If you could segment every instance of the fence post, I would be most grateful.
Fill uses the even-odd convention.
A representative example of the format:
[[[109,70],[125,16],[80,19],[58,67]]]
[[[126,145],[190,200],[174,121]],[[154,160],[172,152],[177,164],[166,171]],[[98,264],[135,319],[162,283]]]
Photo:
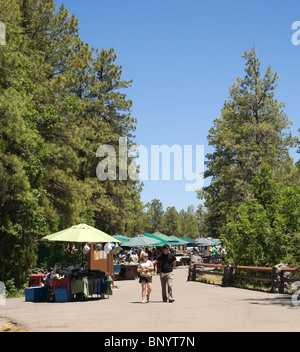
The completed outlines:
[[[281,280],[282,277],[280,268],[278,265],[274,265],[276,266],[272,267],[271,282],[271,293],[278,293],[280,292]]]
[[[190,261],[188,274],[187,281],[196,281],[196,264],[191,262]]]
[[[232,276],[235,272],[235,267],[237,266],[233,263],[228,263],[230,264],[225,265],[224,270],[224,274],[222,280],[222,285],[223,287],[227,287],[231,286],[232,282]]]
[[[203,261],[203,259],[199,256],[192,255],[191,258],[191,260],[189,264],[189,269],[187,281],[196,281],[196,267],[195,263],[202,263]]]
[[[285,278],[290,278],[290,274],[286,272],[281,271],[281,268],[284,267],[288,267],[288,265],[281,263],[272,267],[272,278],[271,285],[272,285],[271,289],[271,293],[284,293],[285,289],[284,277]]]

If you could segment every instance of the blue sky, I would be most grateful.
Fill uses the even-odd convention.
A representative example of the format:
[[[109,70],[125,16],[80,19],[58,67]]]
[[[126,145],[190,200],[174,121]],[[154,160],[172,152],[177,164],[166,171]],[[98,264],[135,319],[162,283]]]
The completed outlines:
[[[207,136],[215,118],[219,117],[230,86],[236,81],[237,76],[244,76],[245,61],[240,57],[245,51],[255,47],[263,69],[269,66],[279,75],[278,85],[275,95],[279,102],[284,101],[287,106],[283,109],[294,124],[291,128],[293,136],[299,135],[297,130],[300,126],[300,104],[299,93],[300,71],[300,46],[293,45],[291,39],[293,34],[292,23],[300,20],[300,2],[295,0],[288,1],[270,0],[254,0],[250,2],[239,0],[218,0],[212,1],[192,0],[62,0],[56,0],[57,5],[63,3],[67,9],[79,19],[79,27],[81,39],[94,47],[108,49],[113,47],[118,55],[117,63],[123,67],[123,79],[133,79],[132,87],[126,90],[127,97],[133,101],[132,115],[137,118],[136,141],[150,149],[152,145],[181,145],[183,150],[184,145],[204,145],[204,154],[213,151],[207,144]],[[169,206],[175,206],[177,210],[186,209],[188,205],[197,206],[203,202],[198,200],[195,192],[184,191],[187,180],[180,181],[145,181],[141,199],[146,202],[156,198],[161,200],[165,209]],[[300,156],[294,148],[290,153],[296,162]]]

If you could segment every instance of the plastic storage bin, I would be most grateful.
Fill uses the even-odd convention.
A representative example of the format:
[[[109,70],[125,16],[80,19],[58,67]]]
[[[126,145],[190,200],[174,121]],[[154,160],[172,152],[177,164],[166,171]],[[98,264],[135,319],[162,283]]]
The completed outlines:
[[[42,287],[31,287],[25,288],[25,301],[37,302],[46,301],[47,301],[47,297],[48,287],[44,286]]]
[[[121,265],[119,264],[113,264],[113,269],[114,273],[120,273],[121,271]]]
[[[55,302],[68,302],[73,301],[73,296],[70,292],[68,295],[67,288],[55,288]]]

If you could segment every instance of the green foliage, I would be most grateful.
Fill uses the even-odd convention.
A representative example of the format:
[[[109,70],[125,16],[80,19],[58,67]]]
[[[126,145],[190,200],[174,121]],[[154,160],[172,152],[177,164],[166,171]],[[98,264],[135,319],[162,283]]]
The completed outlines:
[[[181,229],[180,233],[189,238],[196,238],[201,233],[199,230],[199,224],[201,220],[201,215],[199,218],[199,213],[195,211],[194,207],[193,206],[189,206],[187,210],[188,211],[182,210],[181,210],[179,214],[181,217]]]
[[[15,284],[14,279],[10,279],[5,282],[5,288],[6,298],[13,298],[20,297],[24,295],[24,288],[22,289],[17,288]]]
[[[203,227],[201,225],[203,213],[203,207],[200,205],[196,211],[193,206],[188,206],[187,210],[182,209],[179,213],[174,207],[169,207],[164,211],[162,202],[157,199],[153,199],[152,201],[147,203],[144,210],[145,214],[144,227],[144,231],[152,233],[156,232],[160,232],[166,235],[173,235],[179,237],[185,236],[191,238],[196,238],[204,233],[202,231]]]
[[[239,265],[262,266],[273,266],[281,262],[286,263],[291,266],[299,266],[300,258],[300,187],[289,182],[285,182],[275,176],[271,166],[263,163],[258,173],[254,178],[250,188],[251,194],[249,198],[238,207],[235,219],[227,224],[227,230],[223,237],[224,242],[231,260]]]
[[[148,228],[150,233],[154,233],[161,230],[163,219],[164,214],[163,205],[158,199],[154,199],[150,202],[149,202],[145,205],[147,218],[149,219],[149,221]]]
[[[180,215],[179,214],[175,208],[176,207],[167,207],[166,211],[164,215],[162,229],[164,234],[167,235],[181,236],[182,232]]]

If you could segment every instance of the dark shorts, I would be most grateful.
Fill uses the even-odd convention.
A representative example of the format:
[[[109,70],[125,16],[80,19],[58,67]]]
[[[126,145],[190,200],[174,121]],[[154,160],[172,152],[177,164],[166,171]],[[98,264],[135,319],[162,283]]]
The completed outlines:
[[[147,278],[145,277],[140,277],[139,279],[139,283],[145,282],[148,283],[152,283],[152,277]]]

